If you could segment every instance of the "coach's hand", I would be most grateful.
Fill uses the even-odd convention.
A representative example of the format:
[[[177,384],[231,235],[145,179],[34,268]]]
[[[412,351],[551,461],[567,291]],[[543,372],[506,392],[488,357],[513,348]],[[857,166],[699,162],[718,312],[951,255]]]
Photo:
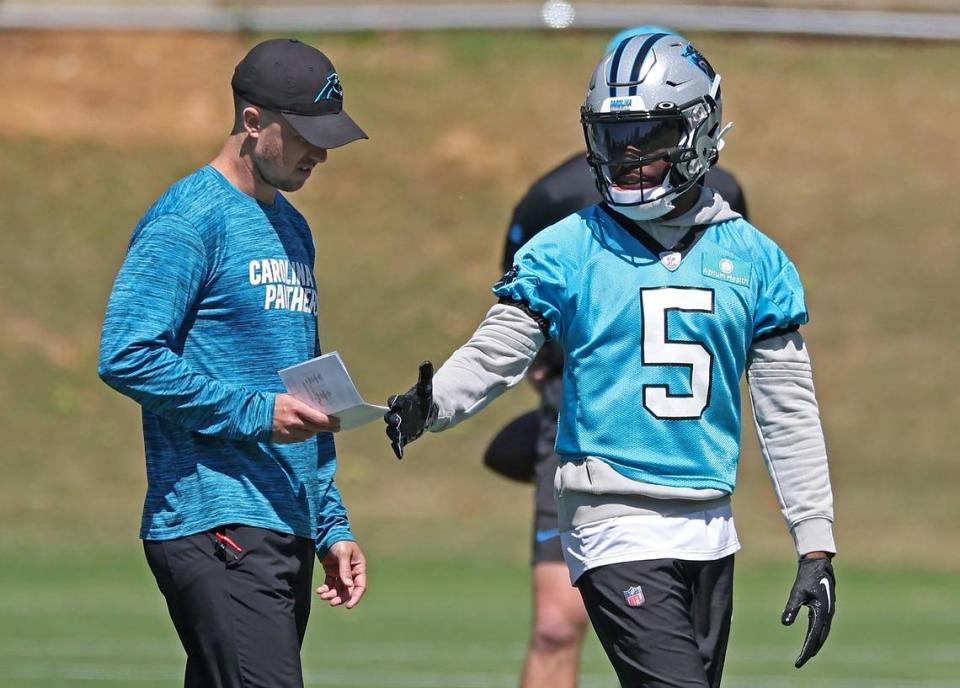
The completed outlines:
[[[434,370],[431,362],[425,361],[420,365],[418,382],[405,394],[391,396],[388,401],[389,410],[384,415],[387,436],[391,441],[391,446],[398,459],[402,459],[405,446],[419,437],[435,419],[437,409],[433,401],[432,380]]]
[[[320,432],[335,432],[340,430],[340,419],[334,416],[328,416],[313,408],[289,394],[284,393],[276,395],[274,403],[273,428],[270,442],[283,444],[305,441]]]
[[[360,600],[366,589],[366,563],[365,558],[358,544],[352,541],[338,541],[331,546],[322,560],[325,577],[324,584],[316,589],[316,594],[332,606],[344,604],[347,609],[352,609]]]
[[[825,553],[811,553],[800,560],[796,578],[781,619],[783,624],[788,626],[794,623],[802,606],[808,606],[808,627],[801,651],[795,663],[795,668],[800,668],[810,659],[816,655],[825,642],[829,633],[836,605],[835,588],[835,578],[830,559]]]

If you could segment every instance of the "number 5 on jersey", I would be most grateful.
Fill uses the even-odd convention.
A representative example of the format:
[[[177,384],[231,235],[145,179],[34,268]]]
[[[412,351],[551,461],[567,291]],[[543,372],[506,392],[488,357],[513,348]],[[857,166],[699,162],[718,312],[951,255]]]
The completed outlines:
[[[646,366],[683,366],[690,369],[690,384],[691,394],[671,394],[668,385],[643,385],[643,406],[657,419],[699,419],[709,403],[713,363],[713,357],[700,341],[675,341],[667,337],[669,311],[714,313],[714,291],[709,289],[678,287],[641,289],[642,343],[642,363]]]

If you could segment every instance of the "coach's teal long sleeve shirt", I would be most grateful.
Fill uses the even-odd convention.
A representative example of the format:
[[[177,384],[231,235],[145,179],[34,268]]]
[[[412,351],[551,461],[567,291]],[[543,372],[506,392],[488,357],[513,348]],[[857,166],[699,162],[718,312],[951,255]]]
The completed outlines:
[[[315,250],[306,220],[278,193],[274,205],[262,204],[238,190],[209,165],[172,185],[137,224],[110,297],[101,337],[99,374],[106,383],[141,404],[148,482],[140,535],[144,539],[173,539],[232,522],[262,527],[313,539],[321,556],[334,541],[354,539],[334,478],[336,457],[332,433],[323,433],[303,443],[271,444],[274,395],[285,390],[276,371],[318,355],[316,282],[313,273]]]

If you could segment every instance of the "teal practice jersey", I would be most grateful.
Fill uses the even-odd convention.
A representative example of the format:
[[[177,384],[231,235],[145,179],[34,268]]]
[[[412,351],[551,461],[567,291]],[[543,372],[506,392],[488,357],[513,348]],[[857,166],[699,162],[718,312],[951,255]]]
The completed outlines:
[[[740,446],[740,380],[752,342],[795,329],[808,320],[802,286],[794,264],[773,241],[740,217],[693,228],[669,251],[644,232],[618,220],[604,205],[595,205],[568,217],[540,233],[518,251],[513,268],[493,289],[502,300],[519,302],[542,319],[549,336],[559,341],[567,354],[556,450],[564,461],[596,456],[630,479],[665,486],[734,491]]]

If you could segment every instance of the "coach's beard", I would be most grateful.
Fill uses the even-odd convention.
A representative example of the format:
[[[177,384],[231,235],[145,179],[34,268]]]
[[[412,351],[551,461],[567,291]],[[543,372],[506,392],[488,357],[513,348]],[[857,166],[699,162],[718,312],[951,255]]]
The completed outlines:
[[[254,160],[254,167],[257,174],[263,182],[276,189],[287,192],[291,192],[299,190],[305,183],[307,177],[297,179],[289,177],[283,178],[265,169],[266,166],[262,165],[256,160]]]
[[[266,144],[263,153],[259,154],[255,152],[252,157],[252,163],[254,172],[263,182],[276,189],[287,192],[297,191],[304,185],[309,174],[299,179],[290,176],[282,177],[276,172],[278,165],[274,163],[281,156],[280,149]]]

